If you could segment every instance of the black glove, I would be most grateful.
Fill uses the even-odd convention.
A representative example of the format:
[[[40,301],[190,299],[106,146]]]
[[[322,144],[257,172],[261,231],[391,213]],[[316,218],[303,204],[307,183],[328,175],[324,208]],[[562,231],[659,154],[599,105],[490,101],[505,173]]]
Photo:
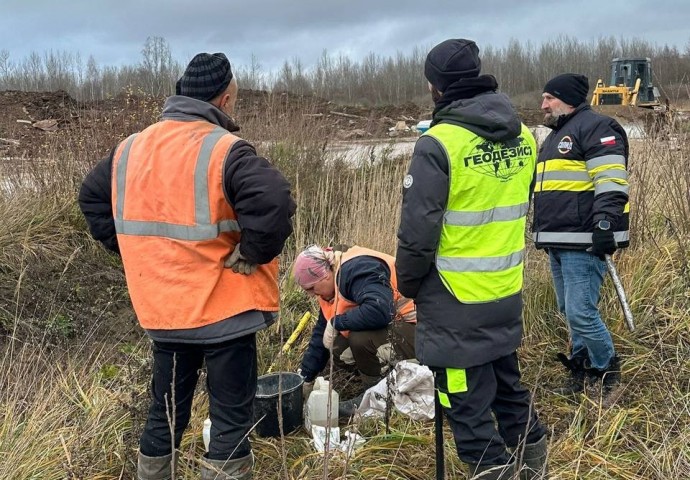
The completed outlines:
[[[617,250],[617,244],[614,238],[614,232],[611,230],[601,230],[595,227],[592,237],[592,246],[589,252],[603,260],[605,254],[611,255]]]

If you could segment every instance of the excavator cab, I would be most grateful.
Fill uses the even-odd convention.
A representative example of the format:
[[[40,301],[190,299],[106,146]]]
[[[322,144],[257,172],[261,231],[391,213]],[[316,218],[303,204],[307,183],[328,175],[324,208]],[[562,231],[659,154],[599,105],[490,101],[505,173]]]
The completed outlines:
[[[606,86],[600,78],[597,83],[592,98],[591,105],[628,105],[651,108],[660,105],[658,88],[653,87],[651,62],[650,58],[614,58],[611,63],[611,70],[610,85]]]

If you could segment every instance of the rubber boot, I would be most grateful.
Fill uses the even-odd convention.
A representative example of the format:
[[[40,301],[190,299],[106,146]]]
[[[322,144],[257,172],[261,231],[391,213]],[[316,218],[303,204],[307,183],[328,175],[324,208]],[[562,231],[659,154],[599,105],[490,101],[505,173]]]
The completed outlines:
[[[173,457],[172,453],[168,455],[160,457],[150,457],[139,453],[138,457],[137,474],[137,480],[170,480],[172,477],[173,464],[172,466]],[[174,462],[176,468],[177,458],[176,457]]]
[[[213,460],[203,457],[201,464],[201,480],[250,480],[254,477],[252,472],[254,461],[253,454],[252,453],[239,459],[217,460]]]
[[[368,389],[376,385],[381,379],[381,377],[365,375],[360,373],[359,377],[362,385],[362,392],[354,398],[340,402],[338,409],[339,418],[343,419],[347,419],[353,416],[359,406],[362,402],[364,395]]]
[[[547,450],[547,438],[545,434],[536,442],[530,444],[526,444],[524,448],[522,460],[522,466],[520,472],[520,480],[529,480],[548,479]]]
[[[562,353],[558,353],[557,358],[569,371],[569,377],[561,387],[554,389],[554,393],[565,396],[574,395],[584,391],[585,377],[585,365],[584,367],[585,358],[578,356],[574,357],[571,359]]]
[[[338,409],[338,415],[340,419],[348,419],[354,415],[357,409],[362,402],[364,394],[364,392],[351,399],[339,402]]]
[[[515,461],[504,465],[493,465],[467,464],[470,468],[470,480],[511,480],[515,478]]]

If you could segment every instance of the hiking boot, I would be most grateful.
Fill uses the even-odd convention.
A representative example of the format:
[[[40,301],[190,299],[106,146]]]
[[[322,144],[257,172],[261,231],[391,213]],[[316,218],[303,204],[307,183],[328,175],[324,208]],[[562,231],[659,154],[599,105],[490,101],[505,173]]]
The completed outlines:
[[[569,371],[569,376],[562,386],[554,389],[554,393],[564,396],[574,395],[584,391],[585,377],[586,370],[584,365],[585,357],[579,356],[575,356],[572,358],[568,358],[564,353],[558,353],[557,358]]]

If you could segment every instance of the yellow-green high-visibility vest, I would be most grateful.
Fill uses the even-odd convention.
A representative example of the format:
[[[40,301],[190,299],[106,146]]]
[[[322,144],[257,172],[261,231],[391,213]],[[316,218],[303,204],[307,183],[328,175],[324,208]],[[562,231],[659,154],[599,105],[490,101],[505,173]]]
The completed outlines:
[[[449,163],[449,193],[439,245],[437,250],[436,265],[444,284],[459,301],[466,303],[486,303],[511,296],[522,290],[526,218],[529,206],[530,186],[535,173],[537,151],[535,139],[524,124],[520,136],[513,141],[491,142],[460,126],[442,123],[431,128],[425,134],[438,140],[446,151]]]

